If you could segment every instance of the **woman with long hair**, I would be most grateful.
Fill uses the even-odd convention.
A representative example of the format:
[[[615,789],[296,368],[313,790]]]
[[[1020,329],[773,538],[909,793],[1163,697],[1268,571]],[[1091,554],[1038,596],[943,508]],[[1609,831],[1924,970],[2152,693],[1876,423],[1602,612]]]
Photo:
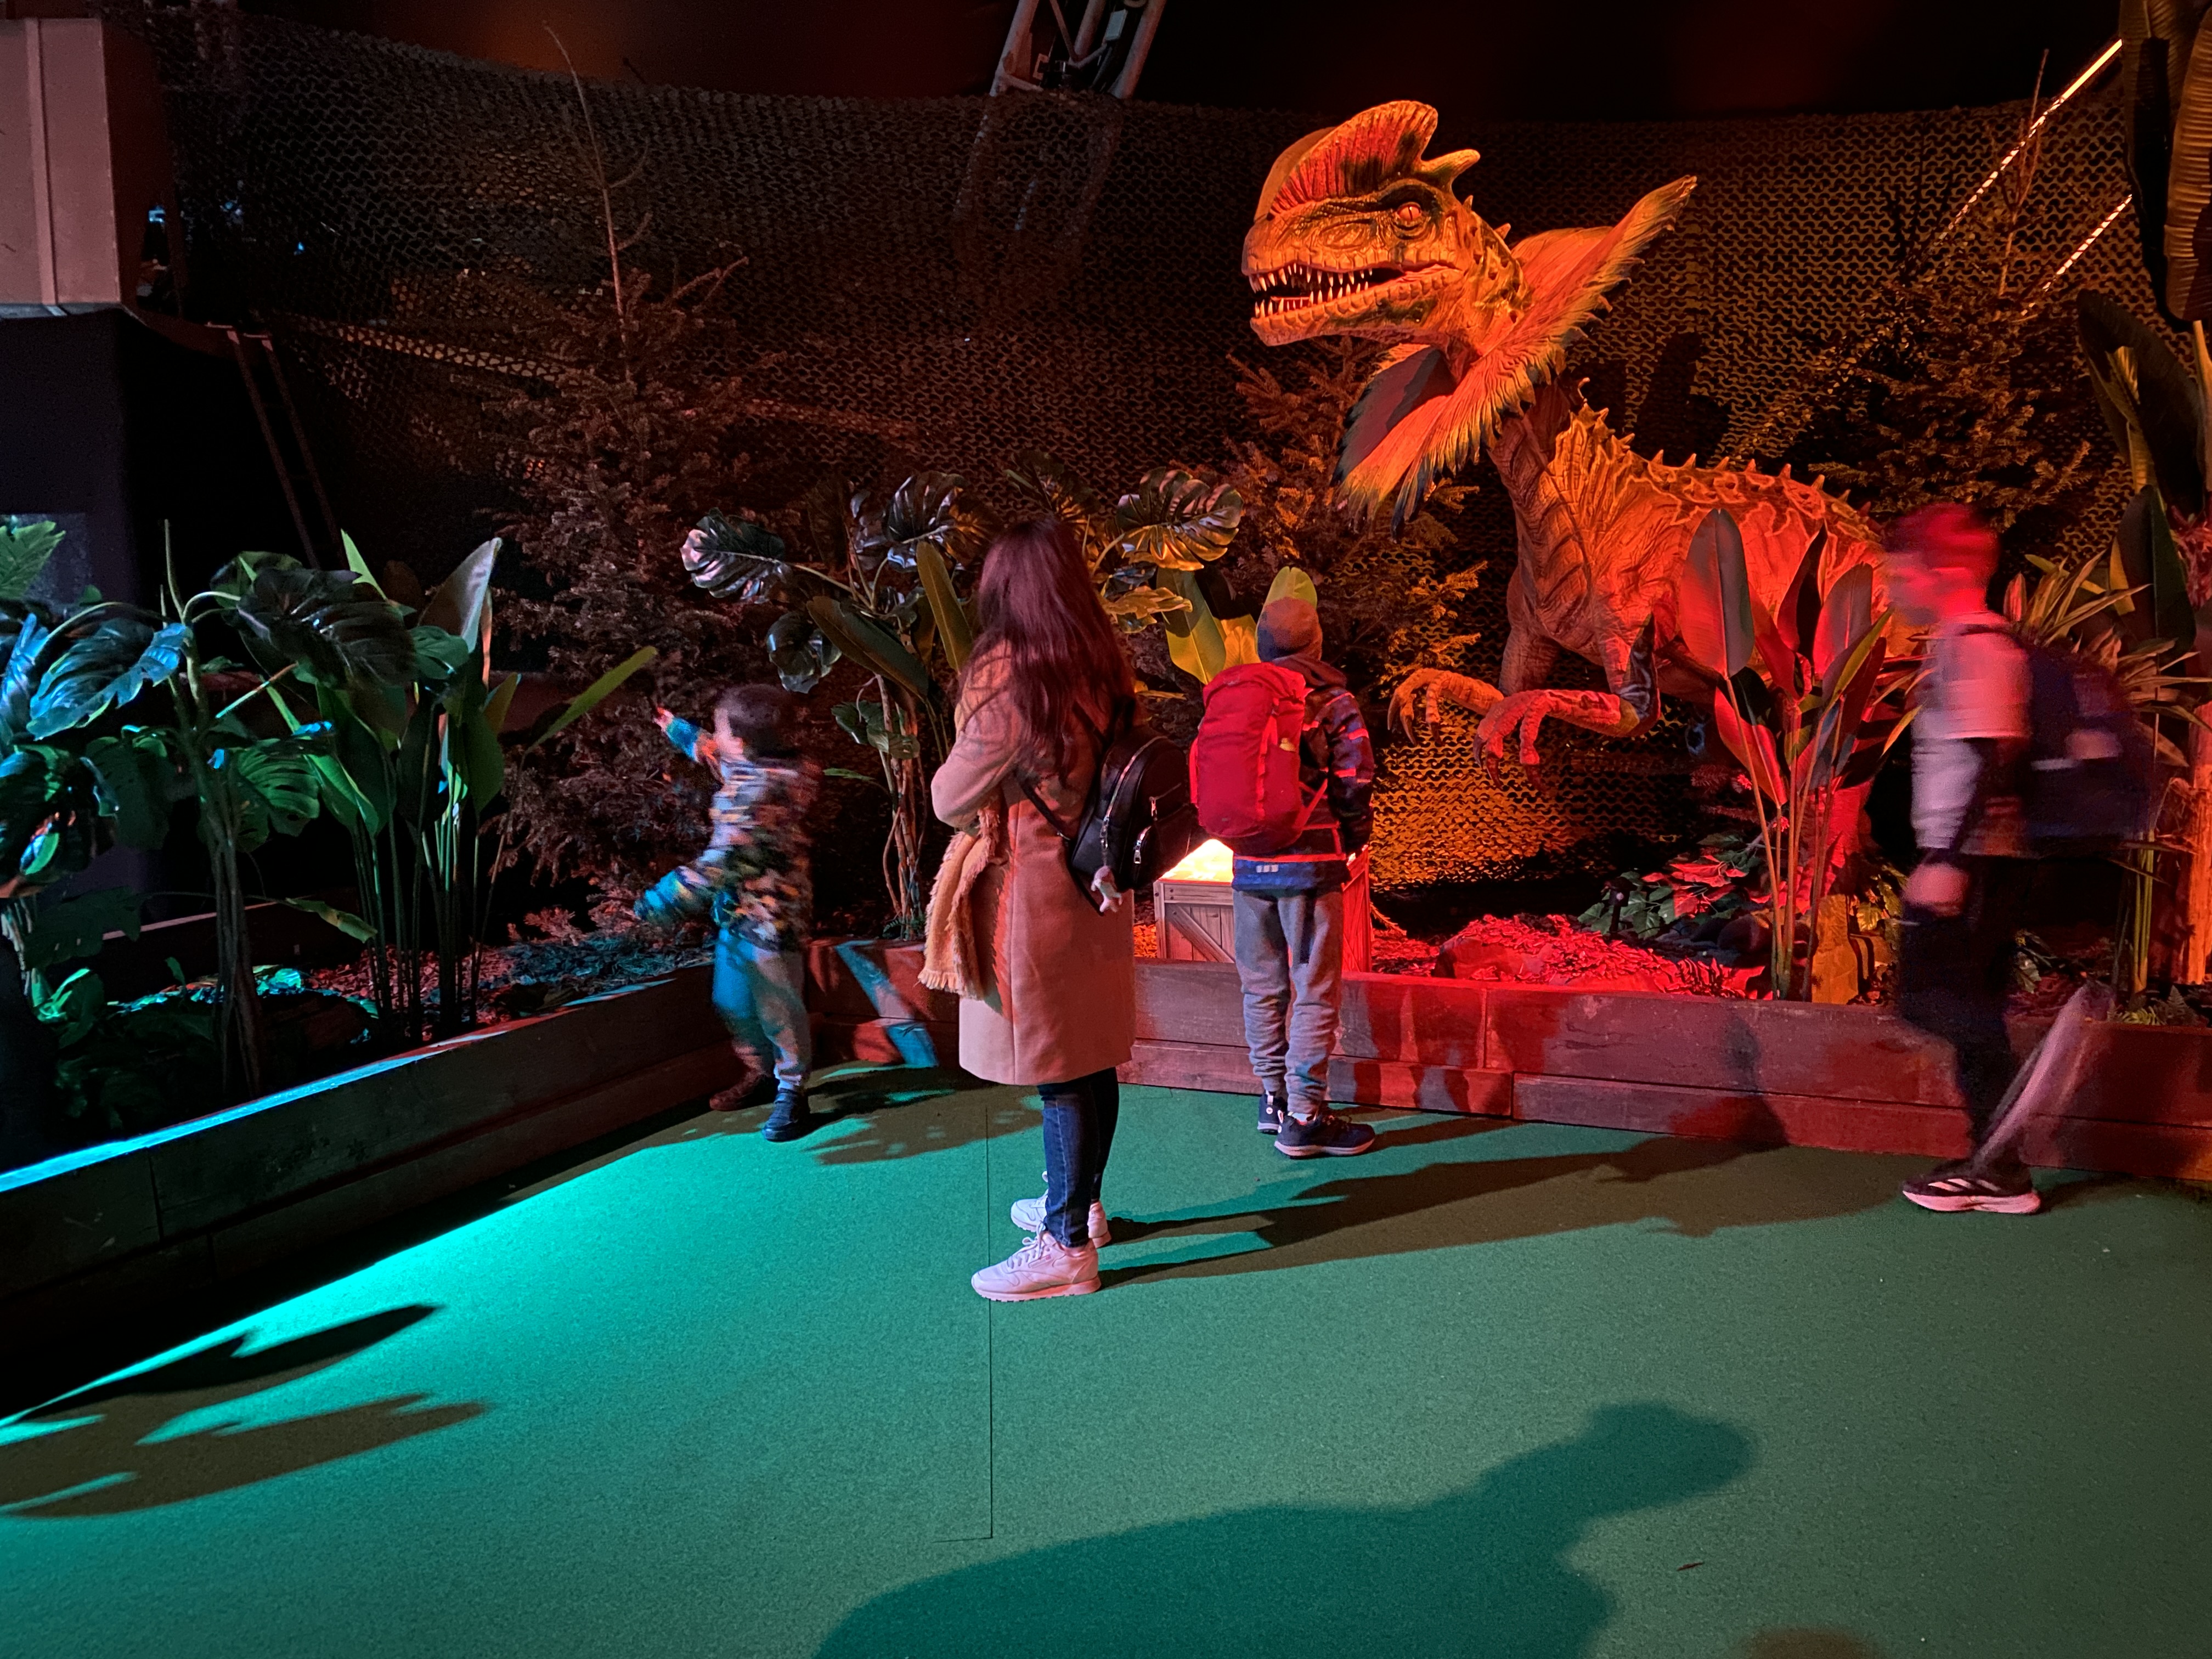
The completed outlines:
[[[1080,889],[1066,860],[1063,830],[1073,830],[1084,813],[1107,732],[1133,704],[1133,677],[1112,623],[1100,605],[1079,542],[1062,524],[1032,520],[1006,529],[988,552],[977,592],[979,635],[958,687],[956,743],[933,781],[933,807],[942,819],[964,832],[947,857],[932,905],[933,941],[942,926],[971,944],[972,959],[959,975],[960,1065],[989,1081],[1037,1087],[1043,1103],[1048,1191],[1013,1206],[1013,1220],[1034,1237],[1010,1258],[973,1276],[979,1294],[1005,1302],[1097,1290],[1097,1247],[1109,1242],[1099,1189],[1118,1115],[1117,1066],[1129,1059],[1135,1018],[1132,906],[1125,896]]]

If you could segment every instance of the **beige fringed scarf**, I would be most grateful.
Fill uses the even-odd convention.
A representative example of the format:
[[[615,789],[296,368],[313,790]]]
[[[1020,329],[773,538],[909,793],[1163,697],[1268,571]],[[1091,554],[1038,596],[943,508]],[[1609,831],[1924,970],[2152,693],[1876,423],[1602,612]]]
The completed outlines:
[[[928,908],[922,986],[975,1000],[986,1000],[992,993],[987,951],[977,940],[972,895],[975,884],[991,865],[1006,861],[1009,852],[1004,804],[994,797],[982,808],[975,830],[957,832],[936,874]]]

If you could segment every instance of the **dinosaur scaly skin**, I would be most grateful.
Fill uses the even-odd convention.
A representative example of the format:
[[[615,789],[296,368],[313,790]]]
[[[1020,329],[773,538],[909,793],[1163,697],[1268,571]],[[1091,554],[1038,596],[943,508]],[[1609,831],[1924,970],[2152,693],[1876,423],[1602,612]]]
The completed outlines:
[[[1678,215],[1696,181],[1684,178],[1646,194],[1616,226],[1547,232],[1511,242],[1453,194],[1453,181],[1479,158],[1471,149],[1425,158],[1437,113],[1425,104],[1382,105],[1291,145],[1274,164],[1244,245],[1243,270],[1255,295],[1253,328],[1268,345],[1346,333],[1393,343],[1347,421],[1337,473],[1340,497],[1356,512],[1410,514],[1435,479],[1488,449],[1514,506],[1519,558],[1506,595],[1511,624],[1498,687],[1437,670],[1411,676],[1393,702],[1393,720],[1404,727],[1424,693],[1433,720],[1438,697],[1480,713],[1485,753],[1500,758],[1512,740],[1523,763],[1536,763],[1535,737],[1547,715],[1610,735],[1628,735],[1656,718],[1657,692],[1707,702],[1711,684],[1690,668],[1676,625],[1676,586],[1696,525],[1714,507],[1726,507],[1740,525],[1753,599],[1771,612],[1822,531],[1821,592],[1850,568],[1879,562],[1877,538],[1861,516],[1813,483],[1744,469],[1669,465],[1638,455],[1555,379],[1571,344],[1648,246]],[[1598,664],[1609,688],[1603,693],[1544,690],[1541,682],[1564,648]]]

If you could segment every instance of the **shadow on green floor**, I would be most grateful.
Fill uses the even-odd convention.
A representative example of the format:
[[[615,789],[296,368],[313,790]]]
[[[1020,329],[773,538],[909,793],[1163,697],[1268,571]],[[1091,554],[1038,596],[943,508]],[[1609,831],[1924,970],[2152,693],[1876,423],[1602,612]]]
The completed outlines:
[[[1753,1467],[1752,1442],[1732,1425],[1647,1401],[1600,1408],[1580,1434],[1497,1465],[1473,1487],[1416,1508],[1274,1507],[1243,1510],[1086,1539],[958,1571],[881,1595],[847,1618],[818,1650],[817,1659],[1066,1653],[1177,1656],[1483,1654],[1522,1659],[1581,1659],[1613,1612],[1608,1595],[1566,1562],[1589,1526],[1607,1517],[1673,1504],[1722,1488]],[[1654,1573],[1679,1571],[1680,1560],[1653,1561]],[[1760,1659],[1793,1653],[1786,1647],[1761,1650]]]
[[[1334,1177],[1310,1186],[1291,1179],[1264,1189],[1259,1205],[1233,1211],[1199,1210],[1152,1219],[1112,1218],[1116,1245],[1155,1238],[1257,1234],[1260,1245],[1245,1250],[1107,1269],[1100,1277],[1108,1285],[1295,1267],[1322,1262],[1535,1237],[1605,1226],[1653,1221],[1680,1235],[1702,1238],[1725,1228],[1836,1218],[1890,1202],[1895,1194],[1899,1160],[1842,1157],[1808,1149],[1747,1146],[1726,1142],[1655,1138],[1613,1152],[1528,1158],[1442,1160],[1409,1170],[1333,1165]],[[1382,1135],[1382,1150],[1490,1132],[1498,1126],[1462,1119]],[[1791,1178],[1774,1180],[1778,1164]]]
[[[1832,1630],[1796,1628],[1775,1628],[1756,1633],[1739,1651],[1741,1659],[1881,1659],[1879,1651],[1848,1632]]]
[[[478,1402],[425,1407],[426,1394],[408,1394],[248,1428],[231,1424],[157,1437],[168,1425],[189,1413],[239,1401],[326,1369],[417,1323],[437,1310],[416,1303],[244,1353],[250,1334],[228,1338],[158,1365],[71,1393],[13,1419],[14,1425],[55,1424],[47,1432],[0,1442],[0,1513],[20,1518],[69,1518],[141,1510],[223,1492],[365,1452],[476,1418],[488,1408]]]

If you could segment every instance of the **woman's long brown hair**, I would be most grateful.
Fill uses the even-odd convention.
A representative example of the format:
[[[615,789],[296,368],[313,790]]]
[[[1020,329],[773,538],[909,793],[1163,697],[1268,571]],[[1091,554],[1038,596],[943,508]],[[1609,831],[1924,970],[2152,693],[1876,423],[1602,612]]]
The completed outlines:
[[[995,539],[988,553],[977,591],[979,632],[963,682],[963,690],[981,672],[988,676],[988,694],[1007,697],[1036,765],[1064,778],[1073,773],[1090,745],[1083,721],[1102,728],[1118,701],[1133,696],[1133,678],[1114,626],[1101,606],[1078,539],[1069,527],[1054,521],[1035,520],[1013,524]]]

